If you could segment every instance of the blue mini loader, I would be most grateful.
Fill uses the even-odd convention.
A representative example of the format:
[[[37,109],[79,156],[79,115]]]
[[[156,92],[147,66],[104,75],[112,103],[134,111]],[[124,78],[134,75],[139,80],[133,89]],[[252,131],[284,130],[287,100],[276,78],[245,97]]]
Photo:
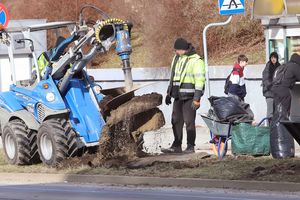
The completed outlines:
[[[0,93],[0,116],[1,134],[5,153],[9,163],[20,165],[33,164],[41,161],[47,165],[54,166],[66,158],[76,156],[83,150],[98,147],[102,129],[105,124],[99,104],[103,99],[102,88],[93,81],[86,71],[85,66],[98,54],[105,53],[115,44],[117,53],[122,60],[125,79],[125,92],[132,91],[132,82],[131,69],[129,63],[129,56],[131,52],[130,34],[131,24],[123,20],[110,18],[102,12],[103,19],[99,20],[89,27],[81,17],[79,23],[71,22],[55,22],[25,27],[2,30],[0,34],[0,41],[8,46],[13,83],[9,91]],[[32,40],[23,37],[21,33],[60,28],[62,27],[72,27],[70,36],[64,40],[57,46],[47,53],[48,64],[43,75],[37,66],[36,68],[37,74],[36,80],[27,81],[16,81],[13,48],[23,48],[26,44],[30,46],[35,67],[38,65],[34,50]],[[120,101],[117,99],[113,99],[110,103]],[[122,94],[122,98],[127,95]]]

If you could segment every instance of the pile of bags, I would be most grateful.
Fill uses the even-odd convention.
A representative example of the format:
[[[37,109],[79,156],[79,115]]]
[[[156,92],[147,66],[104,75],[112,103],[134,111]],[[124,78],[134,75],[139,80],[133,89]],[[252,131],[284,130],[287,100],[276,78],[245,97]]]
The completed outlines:
[[[240,123],[252,123],[254,116],[249,104],[245,103],[242,101],[240,101],[233,97],[220,97],[212,96],[208,99],[211,105],[211,109],[209,111],[209,117],[213,119],[221,122]]]
[[[230,123],[233,125],[231,131],[232,140],[231,141],[232,153],[235,155],[251,155],[256,156],[269,155],[270,151],[270,144],[269,127],[259,127],[251,125],[254,118],[254,114],[250,108],[249,104],[240,101],[233,97],[217,97],[213,96],[209,98],[211,108],[209,111],[209,117],[212,119],[217,121]]]

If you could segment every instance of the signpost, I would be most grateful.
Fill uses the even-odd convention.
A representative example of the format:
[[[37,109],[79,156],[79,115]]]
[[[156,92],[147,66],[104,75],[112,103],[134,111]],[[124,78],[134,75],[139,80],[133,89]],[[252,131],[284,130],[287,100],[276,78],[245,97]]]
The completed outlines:
[[[219,0],[219,13],[222,15],[241,14],[245,12],[245,0]],[[206,34],[208,30],[208,28],[218,26],[222,26],[226,25],[230,23],[232,19],[232,16],[231,16],[226,20],[228,21],[222,22],[208,24],[204,29],[203,32],[203,41],[204,57],[206,73],[206,86],[208,93],[208,97],[212,96],[211,95],[210,88],[209,76],[208,61],[207,45]]]

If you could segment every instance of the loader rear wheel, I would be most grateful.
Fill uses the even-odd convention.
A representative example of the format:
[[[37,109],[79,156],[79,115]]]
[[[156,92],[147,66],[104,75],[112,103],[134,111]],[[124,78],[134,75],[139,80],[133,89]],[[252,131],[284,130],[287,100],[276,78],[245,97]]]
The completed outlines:
[[[68,157],[72,157],[77,156],[78,152],[78,145],[76,135],[70,126],[66,119],[50,119],[42,123],[39,129],[37,139],[38,149],[41,159],[44,164],[52,166],[56,166],[63,160]]]
[[[7,159],[10,164],[22,165],[26,165],[40,162],[36,141],[36,137],[37,133],[35,131],[28,129],[25,123],[20,120],[13,120],[15,121],[8,122],[5,126],[3,130],[2,138],[3,142],[3,146]]]

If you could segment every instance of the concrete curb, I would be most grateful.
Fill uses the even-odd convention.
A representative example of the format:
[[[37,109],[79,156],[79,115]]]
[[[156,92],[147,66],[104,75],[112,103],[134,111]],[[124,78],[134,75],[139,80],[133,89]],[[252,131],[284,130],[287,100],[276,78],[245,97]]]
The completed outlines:
[[[147,186],[159,186],[176,187],[199,188],[220,188],[229,189],[252,190],[276,191],[295,192],[300,192],[300,183],[280,182],[251,181],[229,180],[207,179],[185,178],[165,178],[155,177],[121,176],[99,175],[95,175],[53,174],[45,174],[13,173],[0,173],[0,182],[5,182],[13,183],[11,182],[22,183],[56,183],[60,182],[81,183],[105,184],[108,185],[124,185]]]

